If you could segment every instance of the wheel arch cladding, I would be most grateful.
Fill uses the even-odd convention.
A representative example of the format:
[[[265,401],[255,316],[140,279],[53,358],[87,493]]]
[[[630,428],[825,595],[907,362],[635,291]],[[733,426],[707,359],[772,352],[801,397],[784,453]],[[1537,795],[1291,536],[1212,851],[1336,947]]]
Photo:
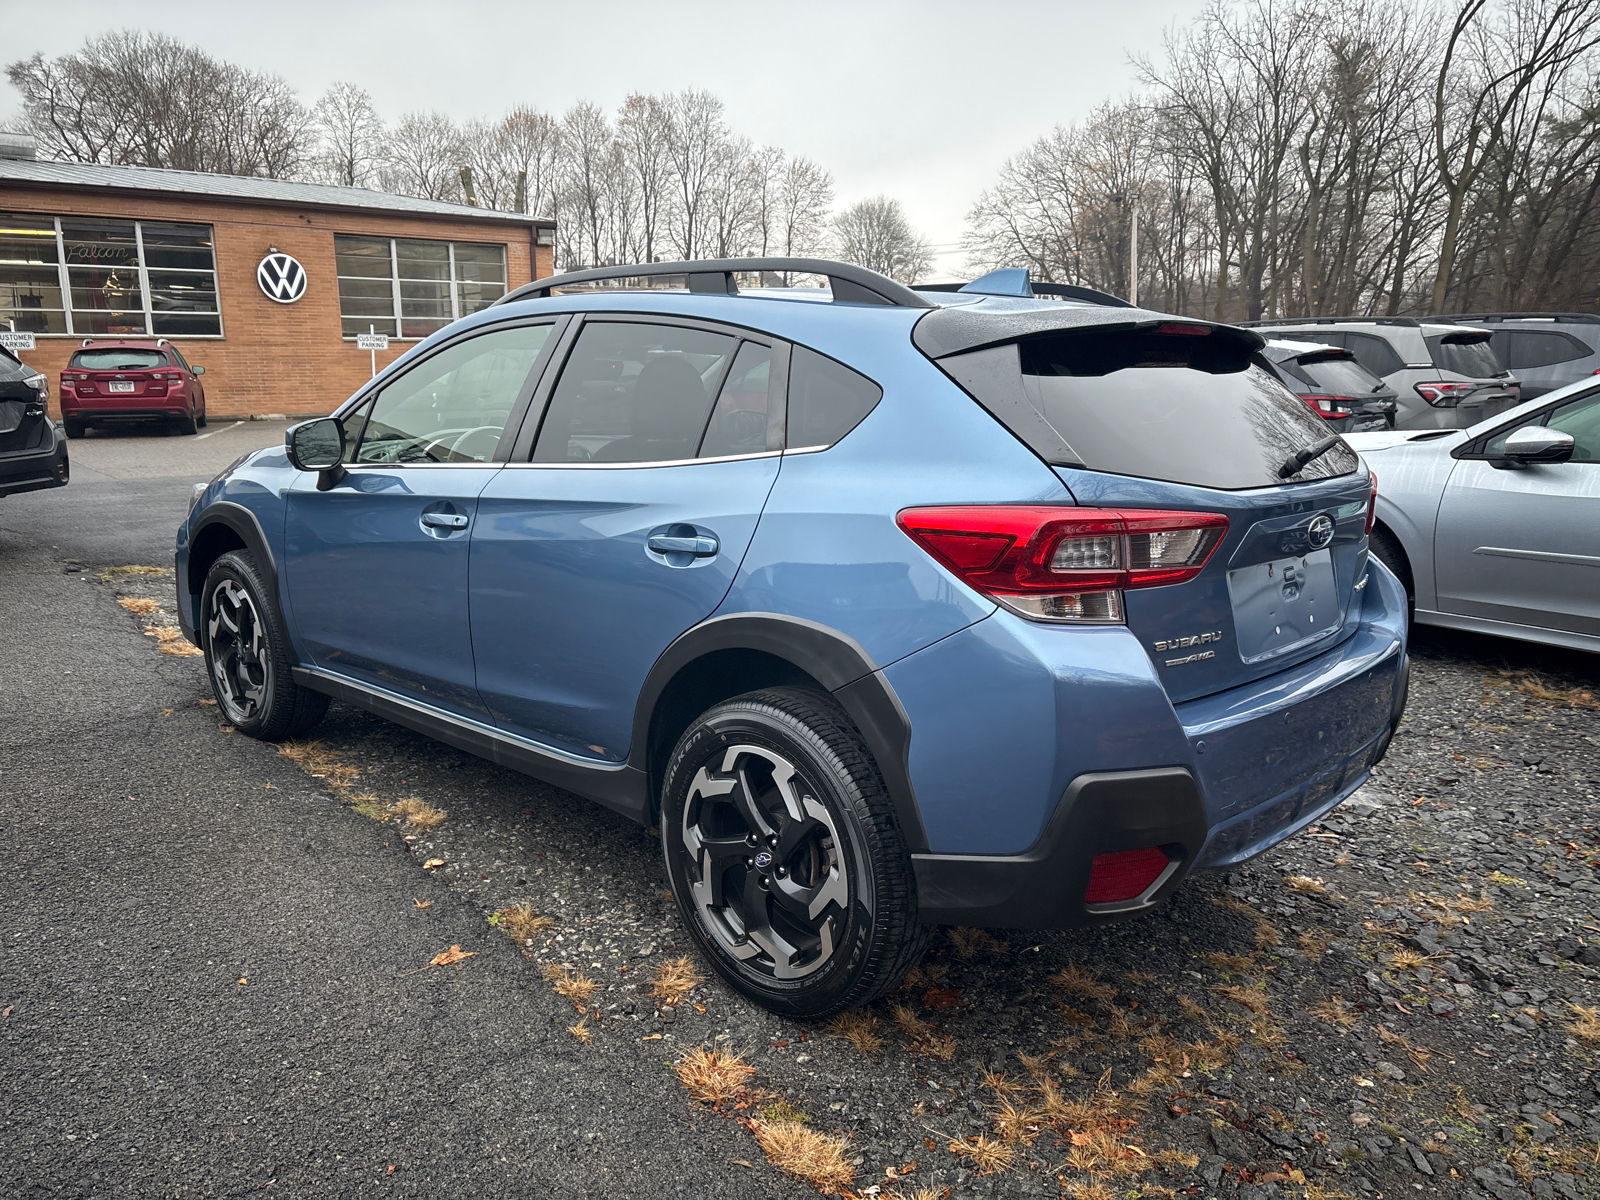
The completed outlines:
[[[208,507],[190,538],[186,586],[192,595],[198,595],[212,566],[223,554],[237,550],[244,550],[251,554],[258,570],[276,594],[278,589],[275,562],[255,514],[240,505],[220,501]]]
[[[868,746],[888,791],[905,841],[913,851],[926,849],[926,839],[907,768],[911,732],[909,720],[889,684],[865,650],[847,635],[806,619],[778,614],[734,614],[711,619],[682,634],[660,657],[644,683],[636,706],[630,764],[648,775],[652,804],[658,804],[666,763],[679,737],[694,719],[713,705],[747,692],[774,686],[808,686],[829,693],[844,710]]]

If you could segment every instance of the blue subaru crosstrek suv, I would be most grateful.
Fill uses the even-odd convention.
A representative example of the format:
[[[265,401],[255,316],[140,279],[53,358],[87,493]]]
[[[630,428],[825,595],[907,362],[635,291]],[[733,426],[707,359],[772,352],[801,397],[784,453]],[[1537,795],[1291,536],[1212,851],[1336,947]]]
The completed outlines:
[[[658,826],[672,891],[705,957],[734,987],[774,1011],[811,1018],[863,1003],[899,983],[936,924],[1063,929],[1149,912],[1194,872],[1238,865],[1316,820],[1358,787],[1385,752],[1407,694],[1406,595],[1368,551],[1376,484],[1355,454],[1270,373],[1256,332],[1119,305],[1035,297],[1024,271],[999,271],[952,293],[911,290],[860,268],[809,259],[658,263],[540,279],[417,344],[337,410],[238,462],[201,490],[178,533],[176,563],[184,631],[203,649],[219,706],[238,731],[268,740],[306,735],[334,697]],[[828,287],[739,287],[757,271],[827,276]]]

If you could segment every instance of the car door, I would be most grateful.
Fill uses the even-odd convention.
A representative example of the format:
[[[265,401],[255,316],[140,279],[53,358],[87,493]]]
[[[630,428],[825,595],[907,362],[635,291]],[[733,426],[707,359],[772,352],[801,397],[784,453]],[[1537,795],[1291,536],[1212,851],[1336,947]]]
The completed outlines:
[[[468,601],[469,545],[480,492],[501,467],[499,440],[507,423],[520,418],[555,325],[547,322],[514,324],[468,334],[442,346],[381,386],[345,417],[347,468],[343,478],[325,490],[314,473],[300,473],[287,491],[284,572],[297,643],[319,668],[457,713],[482,719],[487,715],[475,688]]]
[[[1502,428],[1457,464],[1443,492],[1435,534],[1436,571],[1439,608],[1444,612],[1597,636],[1600,632],[1600,392],[1600,388]],[[1573,458],[1567,463],[1533,464],[1514,470],[1496,464],[1507,435],[1529,424],[1544,424],[1571,434],[1575,441]]]
[[[787,345],[743,331],[701,323],[630,316],[588,317],[569,334],[565,361],[538,422],[530,417],[512,462],[483,489],[472,535],[472,632],[480,694],[506,731],[584,757],[620,762],[628,754],[635,700],[650,668],[674,638],[713,613],[730,588],[780,465]]]

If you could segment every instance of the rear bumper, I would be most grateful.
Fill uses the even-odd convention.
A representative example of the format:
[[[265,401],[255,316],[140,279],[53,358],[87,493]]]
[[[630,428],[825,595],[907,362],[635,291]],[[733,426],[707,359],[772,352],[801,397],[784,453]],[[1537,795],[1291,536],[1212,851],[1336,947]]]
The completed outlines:
[[[190,410],[188,404],[180,399],[169,405],[154,405],[146,398],[141,398],[138,407],[104,407],[76,406],[69,408],[63,405],[63,420],[89,422],[160,419],[165,420],[188,414]]]
[[[65,486],[71,477],[66,441],[52,426],[50,444],[44,449],[0,455],[0,496]]]
[[[1118,920],[1151,910],[1196,870],[1226,869],[1256,856],[1316,821],[1361,785],[1384,754],[1403,710],[1409,680],[1403,589],[1373,560],[1357,629],[1335,649],[1265,680],[1158,712],[1152,706],[1135,718],[1148,727],[1164,722],[1175,737],[1164,740],[1166,761],[1115,764],[1115,769],[1078,772],[1060,793],[1037,840],[1023,853],[986,855],[940,852],[912,855],[922,916],[928,922],[994,927],[1065,928]],[[1089,905],[1084,900],[1092,862],[1098,853],[1162,846],[1174,866],[1148,894],[1118,905]],[[1150,735],[1135,741],[1122,736],[1131,716],[1107,704],[1110,728],[1079,725],[1066,740],[1104,747],[1157,745]],[[982,808],[1022,801],[1000,792]],[[915,749],[915,697],[901,696],[913,718]],[[924,777],[914,779],[922,796]]]

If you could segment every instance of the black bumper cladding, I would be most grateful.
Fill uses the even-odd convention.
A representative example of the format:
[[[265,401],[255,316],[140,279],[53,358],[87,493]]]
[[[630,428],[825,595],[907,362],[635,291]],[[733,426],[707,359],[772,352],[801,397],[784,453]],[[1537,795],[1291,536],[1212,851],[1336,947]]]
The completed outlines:
[[[1103,923],[1145,911],[1173,892],[1187,874],[1209,833],[1199,789],[1186,768],[1084,774],[1071,782],[1042,836],[1031,850],[1015,856],[912,854],[921,916],[926,923],[1008,928],[1066,928]],[[1145,893],[1129,902],[1090,905],[1085,901],[1092,865],[1096,855],[1160,846],[1173,863]]]
[[[38,452],[0,456],[0,496],[4,496],[64,486],[69,482],[69,466],[67,450],[63,439],[55,437],[53,446]]]

